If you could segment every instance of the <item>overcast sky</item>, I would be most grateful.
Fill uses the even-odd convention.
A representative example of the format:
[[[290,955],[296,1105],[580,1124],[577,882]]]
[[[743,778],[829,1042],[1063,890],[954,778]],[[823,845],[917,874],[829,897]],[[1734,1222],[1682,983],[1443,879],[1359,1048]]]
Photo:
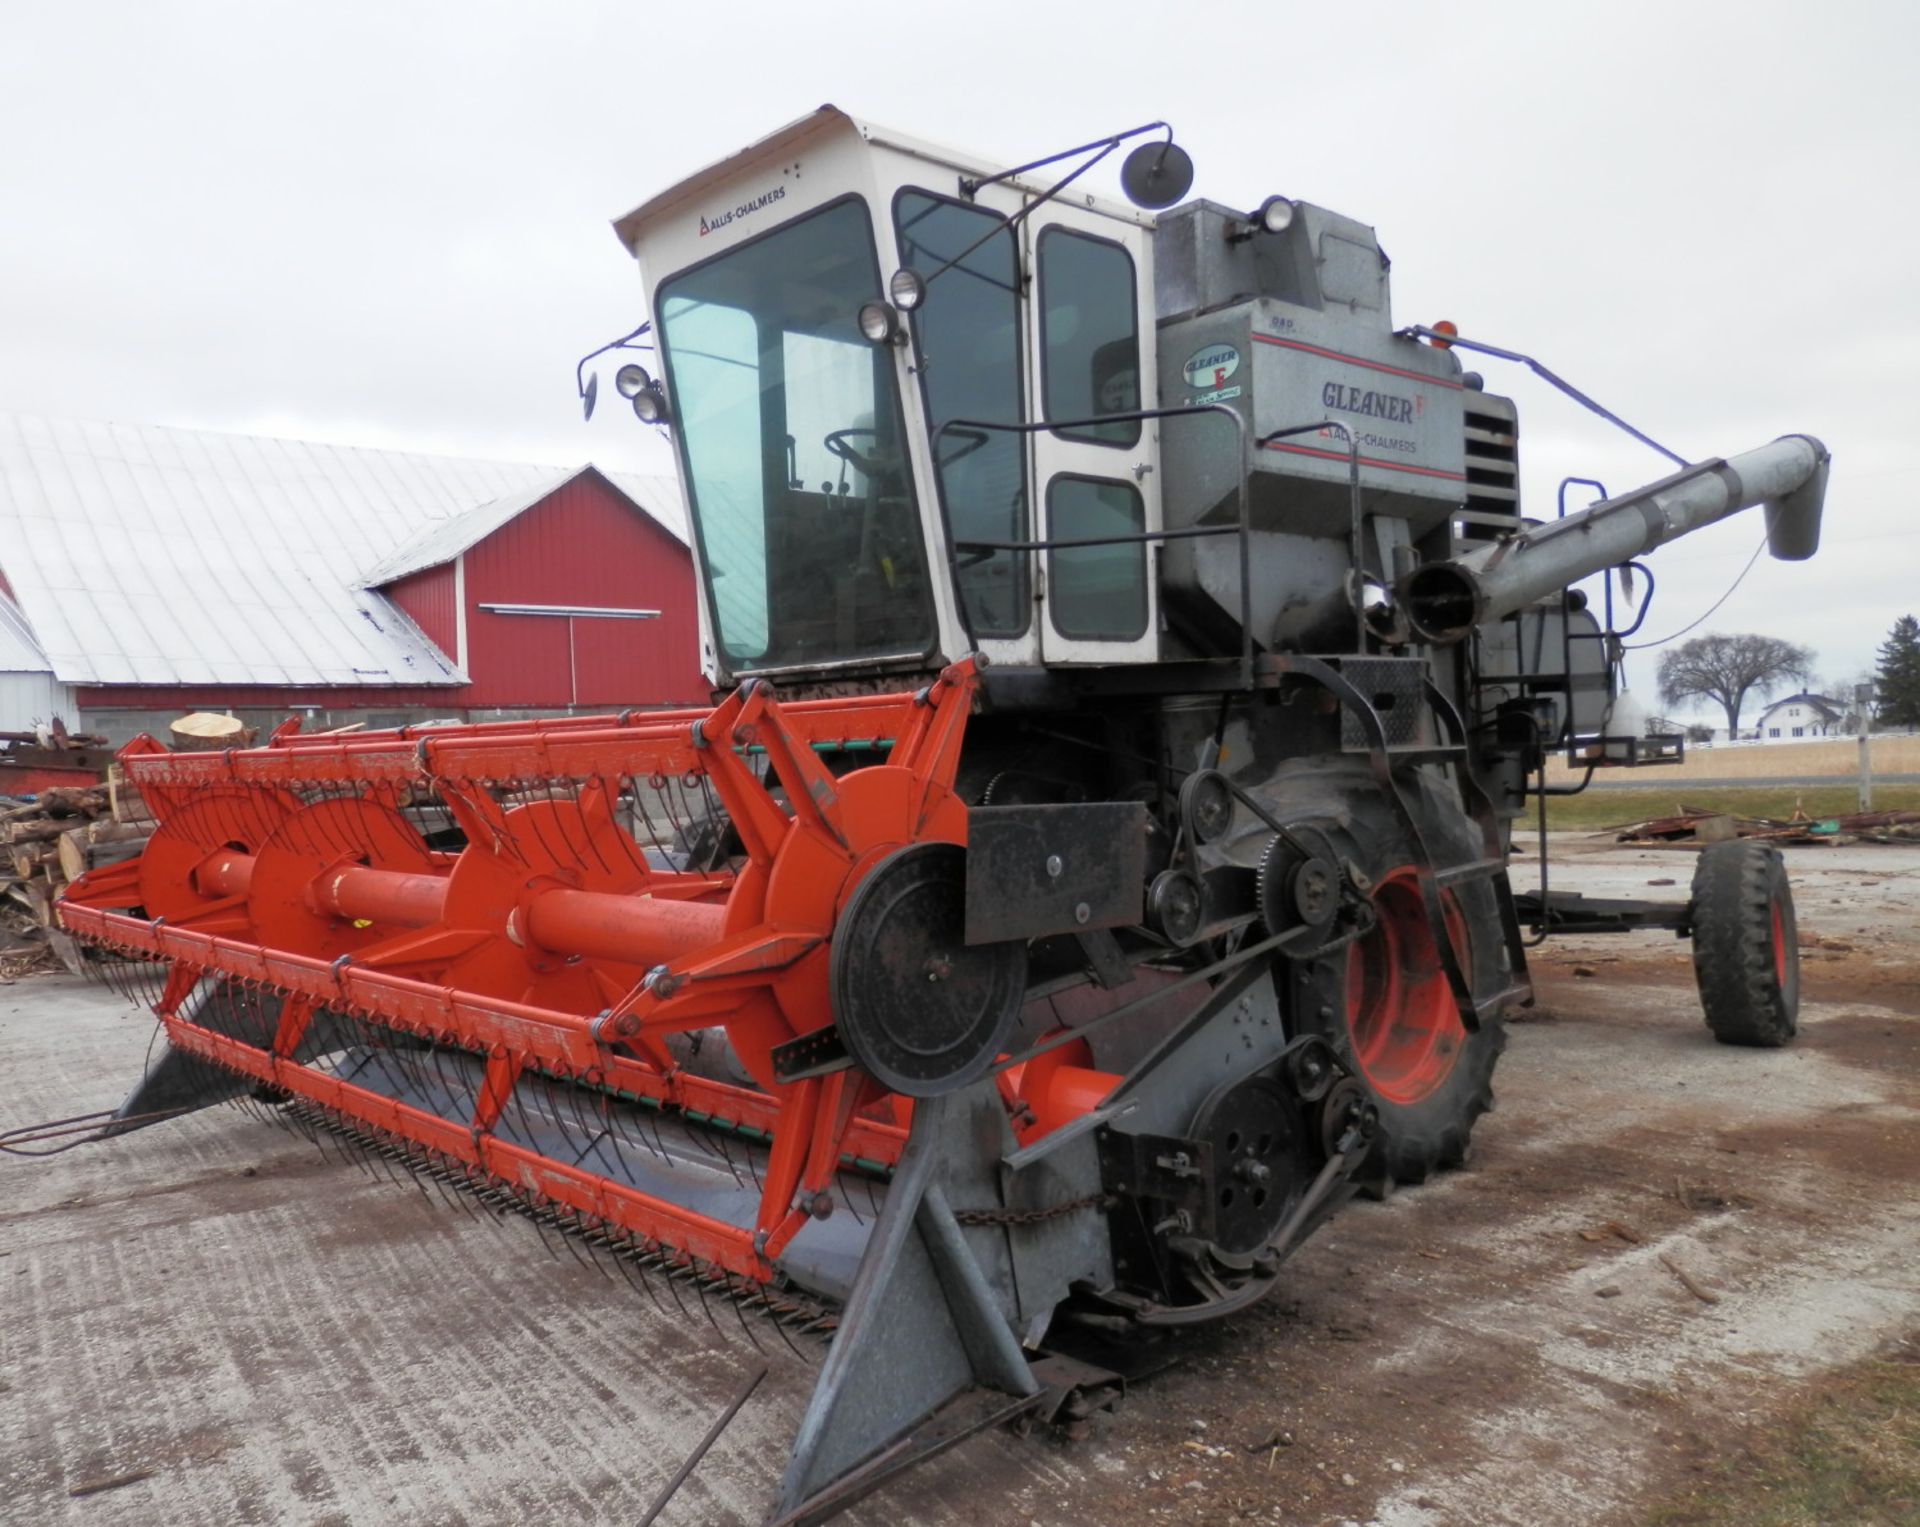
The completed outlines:
[[[1170,120],[1197,163],[1196,193],[1246,207],[1278,191],[1372,222],[1392,259],[1396,323],[1452,318],[1467,335],[1533,354],[1684,455],[1734,454],[1790,430],[1820,435],[1835,453],[1823,550],[1811,565],[1761,561],[1704,630],[1763,630],[1816,648],[1822,677],[1852,678],[1901,614],[1920,610],[1915,411],[1920,401],[1920,10],[1908,4],[1287,5],[977,3],[934,7],[779,3],[92,3],[0,2],[0,409],[642,470],[670,469],[658,443],[619,406],[582,423],[571,377],[576,357],[643,316],[637,274],[607,224],[651,193],[824,102],[1011,163],[1158,117]],[[1665,474],[1667,464],[1514,369],[1488,363],[1488,386],[1519,398],[1529,510],[1549,516],[1563,475],[1597,476],[1616,491]],[[1722,595],[1762,535],[1750,514],[1656,555],[1661,590],[1642,638],[1678,631]],[[1650,702],[1655,652],[1628,669]]]

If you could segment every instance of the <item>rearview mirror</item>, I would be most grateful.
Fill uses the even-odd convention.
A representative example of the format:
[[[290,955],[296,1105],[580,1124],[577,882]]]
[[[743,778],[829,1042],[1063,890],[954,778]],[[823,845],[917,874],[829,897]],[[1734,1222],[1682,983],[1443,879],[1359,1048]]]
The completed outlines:
[[[1177,143],[1170,141],[1143,144],[1131,150],[1123,163],[1120,176],[1122,187],[1129,200],[1145,210],[1160,210],[1174,205],[1186,196],[1191,188],[1194,174],[1191,158]]]

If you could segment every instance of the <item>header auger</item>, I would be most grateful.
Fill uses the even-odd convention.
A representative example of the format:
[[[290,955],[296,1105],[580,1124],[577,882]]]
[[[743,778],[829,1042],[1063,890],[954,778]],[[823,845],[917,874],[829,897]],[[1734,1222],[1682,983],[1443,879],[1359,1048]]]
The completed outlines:
[[[961,663],[916,695],[781,707],[754,682],[708,713],[597,718],[520,728],[441,729],[328,745],[291,738],[255,752],[194,755],[130,752],[126,774],[160,821],[145,855],[75,883],[62,916],[76,936],[164,965],[160,1010],[173,1051],[126,1111],[140,1113],[174,1095],[169,1065],[207,1061],[256,1086],[379,1129],[536,1193],[568,1211],[761,1283],[835,1190],[843,1155],[891,1166],[905,1134],[896,1121],[864,1119],[879,1091],[846,1070],[785,1085],[775,1073],[777,1047],[830,1025],[828,947],[839,906],[860,877],[911,846],[964,842],[965,814],[950,792],[974,677]],[[612,1097],[710,1119],[768,1142],[766,1165],[721,1213],[699,1213],[616,1172],[560,1164],[534,1137],[591,1122],[552,1107],[532,1116],[516,1091],[530,1077],[582,1083]],[[741,841],[738,861],[695,870],[644,852],[617,807],[669,826],[675,799],[699,802],[699,824],[730,823]],[[674,1039],[713,1030],[749,1085],[693,1075],[675,1059]],[[817,739],[891,745],[885,761],[834,780],[811,751]],[[272,1014],[271,1031],[237,1032],[219,992],[229,983]],[[739,751],[752,745],[777,764],[792,814]],[[341,1073],[323,1061],[373,1040],[381,1064]],[[465,841],[458,853],[431,848],[433,817]]]
[[[1280,1284],[1286,1259],[1344,1200],[1464,1163],[1514,1007],[1531,1002],[1527,931],[1663,927],[1691,934],[1713,1034],[1730,1043],[1786,1043],[1798,999],[1790,892],[1766,850],[1718,845],[1683,907],[1516,894],[1507,872],[1514,825],[1544,794],[1550,753],[1595,769],[1677,759],[1682,743],[1623,726],[1622,641],[1645,616],[1571,587],[1713,520],[1763,503],[1776,556],[1815,551],[1828,456],[1810,436],[1688,465],[1664,479],[1541,524],[1521,514],[1517,410],[1459,358],[1527,359],[1437,327],[1393,328],[1385,260],[1369,226],[1278,195],[1247,212],[1183,196],[1191,169],[1160,123],[1004,172],[824,109],[653,199],[615,225],[647,277],[651,320],[604,349],[650,352],[615,377],[641,422],[669,431],[690,509],[712,709],[275,738],[251,752],[177,757],[135,742],[126,779],[160,824],[141,860],[76,882],[61,914],[74,933],[148,971],[170,1046],[105,1133],[232,1097],[573,1233],[640,1279],[761,1308],[779,1328],[834,1333],[778,1497],[781,1520],[817,1520],[972,1428],[1016,1415],[1075,1421],[1121,1383],[1086,1359],[1155,1332],[1234,1315]],[[1063,192],[1093,163],[1138,138],[1121,175],[1134,207]]]

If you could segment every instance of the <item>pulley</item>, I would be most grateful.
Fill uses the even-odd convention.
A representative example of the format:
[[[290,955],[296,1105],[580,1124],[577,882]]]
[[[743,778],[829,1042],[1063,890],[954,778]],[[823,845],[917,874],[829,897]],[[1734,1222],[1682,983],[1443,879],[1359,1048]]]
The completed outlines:
[[[1259,893],[1262,920],[1271,932],[1279,933],[1303,926],[1321,930],[1331,925],[1339,907],[1339,873],[1335,854],[1322,835],[1314,829],[1296,827],[1269,840],[1259,866]]]
[[[1231,785],[1218,770],[1206,769],[1191,773],[1182,784],[1178,800],[1181,821],[1191,839],[1199,845],[1211,844],[1223,836],[1231,825],[1234,813],[1235,800]]]
[[[1163,871],[1155,877],[1148,890],[1145,909],[1147,925],[1176,947],[1186,947],[1198,939],[1207,922],[1207,899],[1205,885],[1197,876],[1185,869],[1174,868]]]
[[[1212,1145],[1215,1249],[1232,1257],[1260,1251],[1275,1234],[1305,1186],[1298,1167],[1304,1155],[1300,1142],[1300,1106],[1286,1085],[1264,1074],[1223,1086],[1208,1097],[1195,1118],[1191,1135]]]

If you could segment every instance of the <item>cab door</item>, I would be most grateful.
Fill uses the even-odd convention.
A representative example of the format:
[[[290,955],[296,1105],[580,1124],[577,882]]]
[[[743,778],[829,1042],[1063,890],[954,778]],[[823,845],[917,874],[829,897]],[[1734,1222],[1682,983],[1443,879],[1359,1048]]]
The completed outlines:
[[[1161,524],[1157,478],[1158,420],[1073,423],[1147,408],[1156,365],[1150,305],[1152,275],[1147,234],[1135,224],[1050,202],[1024,223],[1027,265],[1032,274],[1033,396],[1036,418],[1062,425],[1033,434],[1035,539],[1048,542],[1091,541],[1158,530]],[[1035,576],[1043,659],[1050,664],[1152,662],[1158,655],[1157,546],[1149,542],[1112,542],[1100,545],[1054,546],[1043,552]]]
[[[906,185],[893,196],[893,221],[899,263],[930,277],[923,301],[910,313],[914,371],[928,434],[950,421],[968,420],[1013,426],[1005,429],[962,428],[941,433],[933,449],[932,488],[953,551],[954,593],[965,628],[966,643],[999,664],[1030,665],[1040,658],[1034,584],[1037,556],[1026,546],[1033,538],[1029,439],[1018,427],[1029,417],[1020,245],[1012,215],[1021,206],[1019,193],[996,185],[971,202],[919,185]],[[934,555],[943,558],[948,548],[934,535]]]

